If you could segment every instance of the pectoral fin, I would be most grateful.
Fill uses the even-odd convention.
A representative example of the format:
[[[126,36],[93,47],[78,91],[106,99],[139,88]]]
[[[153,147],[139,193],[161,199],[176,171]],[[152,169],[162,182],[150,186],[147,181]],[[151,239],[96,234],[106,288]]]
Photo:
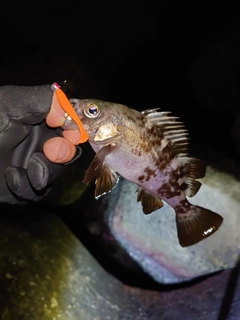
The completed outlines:
[[[95,198],[98,198],[103,195],[111,191],[117,184],[119,180],[119,176],[117,173],[110,169],[105,165],[104,164],[101,172],[99,176],[96,180],[95,182],[96,186],[95,191]]]
[[[103,169],[104,161],[107,155],[111,153],[114,148],[110,143],[99,150],[96,154],[87,171],[83,180],[83,183],[87,184],[92,181],[98,178],[100,175]]]
[[[139,187],[137,191],[137,200],[138,202],[141,201],[143,209],[143,211],[145,214],[149,214],[154,211],[163,207],[163,203],[161,199],[150,193],[140,187]]]
[[[83,183],[87,184],[93,180],[95,180],[96,187],[95,192],[95,197],[98,198],[102,195],[105,194],[113,189],[116,185],[118,183],[119,177],[116,172],[115,172],[108,167],[104,162],[105,159],[107,155],[111,153],[115,146],[114,146],[110,144],[105,146],[97,152],[92,162],[87,170],[86,174],[83,180]]]

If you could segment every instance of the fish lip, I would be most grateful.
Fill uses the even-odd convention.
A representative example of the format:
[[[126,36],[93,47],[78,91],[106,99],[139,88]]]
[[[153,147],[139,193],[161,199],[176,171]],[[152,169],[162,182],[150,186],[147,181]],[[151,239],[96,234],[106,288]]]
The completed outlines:
[[[84,105],[80,99],[73,98],[69,99],[69,100],[75,111],[77,115],[80,119],[81,120],[85,118],[85,116],[83,112],[84,106]],[[94,136],[96,135],[99,130],[99,128],[97,125],[93,130]],[[89,142],[95,143],[94,139],[92,140],[89,135]]]
[[[83,119],[83,115],[80,105],[81,101],[78,99],[72,98],[70,99],[69,100],[69,101],[77,114],[81,121]]]

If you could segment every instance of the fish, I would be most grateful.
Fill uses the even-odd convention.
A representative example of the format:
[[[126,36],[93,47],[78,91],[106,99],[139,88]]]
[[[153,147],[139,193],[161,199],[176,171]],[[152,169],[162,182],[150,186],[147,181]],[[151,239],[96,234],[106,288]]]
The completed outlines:
[[[148,109],[141,112],[121,104],[93,99],[69,99],[89,136],[89,143],[96,154],[86,172],[83,183],[88,184],[95,180],[95,196],[96,200],[116,187],[120,176],[136,184],[137,201],[141,202],[143,213],[148,214],[164,206],[164,202],[170,205],[175,211],[177,233],[179,244],[183,247],[191,246],[210,236],[218,230],[223,221],[223,217],[217,213],[189,202],[187,198],[192,197],[198,192],[201,186],[199,179],[205,176],[206,168],[205,161],[188,156],[189,134],[183,123],[169,111],[160,111],[160,108]],[[72,129],[72,125],[68,123],[65,128]]]

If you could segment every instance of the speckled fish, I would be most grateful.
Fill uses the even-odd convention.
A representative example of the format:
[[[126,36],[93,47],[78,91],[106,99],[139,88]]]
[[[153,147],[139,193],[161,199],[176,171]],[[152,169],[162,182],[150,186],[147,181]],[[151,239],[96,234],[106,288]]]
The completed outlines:
[[[89,136],[89,142],[96,154],[86,173],[83,182],[87,184],[94,179],[96,184],[95,197],[97,198],[112,190],[116,185],[120,175],[138,186],[137,193],[137,201],[141,202],[144,214],[148,214],[162,207],[165,200],[175,211],[178,236],[180,245],[184,247],[192,245],[212,235],[222,224],[223,218],[218,214],[202,207],[190,203],[186,197],[192,197],[197,193],[201,185],[196,179],[205,177],[205,165],[201,160],[188,157],[187,150],[188,142],[187,131],[177,117],[169,116],[170,112],[160,112],[158,108],[140,112],[120,104],[87,99],[81,100],[71,98],[71,102]]]

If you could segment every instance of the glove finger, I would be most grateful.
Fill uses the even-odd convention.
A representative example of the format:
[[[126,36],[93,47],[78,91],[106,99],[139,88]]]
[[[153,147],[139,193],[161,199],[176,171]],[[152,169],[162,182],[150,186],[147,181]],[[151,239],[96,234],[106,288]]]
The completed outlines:
[[[38,201],[40,200],[49,193],[50,189],[46,189],[41,191],[37,191],[33,189],[29,182],[28,175],[27,177],[27,172],[25,169],[16,167],[14,166],[10,166],[6,169],[5,174],[7,183],[10,190],[17,196],[26,200],[34,201]]]
[[[71,158],[73,159],[65,163],[63,164],[66,165],[70,164],[76,160],[81,156],[82,152],[82,151],[81,147],[77,146],[75,146],[76,148],[76,152],[73,158]]]
[[[48,160],[43,153],[34,153],[29,159],[27,167],[27,174],[30,181],[35,190],[41,190],[48,186],[49,185],[59,177],[63,171],[63,166],[59,164],[54,163]]]
[[[24,124],[26,125],[21,124],[14,120],[12,120],[9,124],[8,129],[0,133],[0,144],[1,152],[3,152],[6,150],[10,150],[18,145],[28,136],[32,129],[32,126],[28,125]]]

